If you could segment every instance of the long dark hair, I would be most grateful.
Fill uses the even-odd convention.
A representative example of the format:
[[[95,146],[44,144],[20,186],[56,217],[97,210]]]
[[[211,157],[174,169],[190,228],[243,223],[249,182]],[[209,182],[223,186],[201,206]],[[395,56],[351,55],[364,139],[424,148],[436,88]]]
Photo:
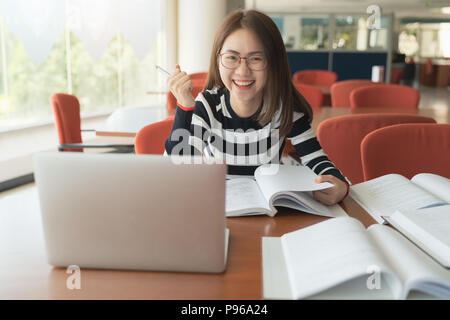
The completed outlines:
[[[286,136],[292,128],[293,116],[293,111],[303,112],[311,123],[312,119],[312,110],[309,104],[293,85],[286,50],[280,33],[274,22],[267,15],[255,10],[238,10],[229,14],[219,28],[215,37],[211,55],[208,76],[206,82],[205,89],[211,89],[218,87],[223,88],[225,86],[221,79],[219,71],[219,55],[225,40],[231,33],[238,29],[244,28],[253,31],[259,38],[262,44],[267,62],[267,76],[266,85],[264,89],[264,103],[257,119],[260,124],[264,126],[271,121],[279,108],[282,108],[280,123],[280,137]]]

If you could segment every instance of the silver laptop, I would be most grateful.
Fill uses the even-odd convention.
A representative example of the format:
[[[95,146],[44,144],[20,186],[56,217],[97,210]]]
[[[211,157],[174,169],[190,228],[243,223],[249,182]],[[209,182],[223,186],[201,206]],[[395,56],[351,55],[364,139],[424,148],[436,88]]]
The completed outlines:
[[[170,157],[152,155],[60,153],[35,153],[34,160],[34,172],[39,195],[43,226],[49,264],[59,267],[74,265],[84,268],[119,269],[189,272],[221,273],[226,269],[227,241],[228,237],[225,214],[225,186],[226,166],[218,164],[175,164]]]

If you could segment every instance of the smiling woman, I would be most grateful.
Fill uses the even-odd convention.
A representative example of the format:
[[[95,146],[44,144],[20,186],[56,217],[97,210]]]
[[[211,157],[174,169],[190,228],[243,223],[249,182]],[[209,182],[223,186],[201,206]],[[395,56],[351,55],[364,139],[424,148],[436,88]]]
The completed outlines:
[[[317,200],[329,205],[334,204],[344,198],[348,189],[345,179],[329,160],[321,148],[310,126],[312,111],[307,101],[295,88],[292,82],[286,53],[281,36],[275,24],[267,15],[255,10],[237,10],[227,16],[217,31],[211,53],[210,64],[205,90],[199,93],[195,100],[191,93],[192,82],[187,74],[178,66],[168,78],[167,83],[171,91],[178,101],[178,105],[170,137],[166,140],[165,147],[167,153],[173,155],[201,155],[213,162],[226,163],[229,175],[252,176],[259,165],[279,163],[286,139],[290,140],[301,158],[302,164],[309,167],[319,176],[317,182],[331,182],[333,186],[327,192],[315,191],[314,195]]]

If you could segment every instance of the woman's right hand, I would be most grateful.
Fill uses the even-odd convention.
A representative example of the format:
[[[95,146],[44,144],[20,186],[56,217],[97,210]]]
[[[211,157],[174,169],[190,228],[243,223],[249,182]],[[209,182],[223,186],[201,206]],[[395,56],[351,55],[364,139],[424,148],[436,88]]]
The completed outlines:
[[[167,85],[172,93],[175,97],[179,105],[185,108],[193,108],[195,105],[195,100],[191,92],[192,86],[192,82],[190,78],[186,73],[181,71],[179,65],[177,65],[174,71],[167,79]]]

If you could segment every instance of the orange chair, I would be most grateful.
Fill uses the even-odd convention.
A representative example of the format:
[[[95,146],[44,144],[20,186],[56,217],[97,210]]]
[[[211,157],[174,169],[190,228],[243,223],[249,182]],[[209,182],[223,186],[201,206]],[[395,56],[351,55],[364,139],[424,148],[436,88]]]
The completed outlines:
[[[299,92],[307,101],[313,109],[320,109],[322,105],[323,101],[323,95],[321,91],[317,88],[313,86],[296,82],[294,82],[294,86]]]
[[[331,107],[350,107],[350,95],[351,91],[359,87],[371,85],[375,83],[370,80],[346,80],[344,81],[340,81],[335,83],[331,85],[330,89],[331,95]]]
[[[434,173],[445,177],[450,178],[450,124],[401,124],[397,125],[378,129],[367,135],[362,141],[361,146],[362,165],[364,173],[364,179],[367,180],[373,179],[386,174],[394,173],[401,174],[410,180],[415,174],[422,173]]]
[[[205,85],[208,73],[206,72],[199,72],[197,73],[193,73],[189,74],[190,79],[193,81],[194,85],[198,85],[203,87]]]
[[[317,131],[317,138],[324,151],[340,171],[353,183],[359,183],[364,181],[363,169],[362,169],[360,149],[361,142],[367,134],[379,128],[402,123],[435,123],[435,119],[417,115],[391,113],[385,114],[357,114],[341,116],[325,120],[319,124]]]
[[[164,154],[165,149],[164,144],[167,138],[169,137],[173,123],[174,117],[172,116],[161,121],[154,123],[148,125],[139,130],[135,138],[135,148],[136,154]]]
[[[113,144],[97,144],[93,145],[83,144],[81,133],[83,131],[95,131],[93,130],[81,130],[80,105],[78,99],[72,95],[61,93],[56,93],[50,96],[50,103],[52,108],[59,141],[58,149],[59,151],[82,152],[84,148],[112,148],[116,150],[115,152],[122,153],[129,153],[134,151],[134,145],[127,145],[121,144],[117,145]]]
[[[173,115],[175,112],[177,105],[177,101],[175,97],[170,90],[167,92],[166,101],[166,109],[169,115]],[[199,93],[203,91],[203,86],[197,85],[194,81],[193,86],[191,92],[194,98],[196,98]]]
[[[323,70],[302,70],[294,73],[293,77],[293,81],[313,85],[331,85],[337,81],[337,75],[335,72]]]
[[[365,107],[372,108],[396,108],[417,109],[419,104],[420,96],[418,91],[410,87],[401,85],[389,84],[378,84],[376,85],[372,85],[359,88],[353,90],[350,95],[350,104],[351,108]]]
[[[313,86],[297,82],[293,82],[294,86],[299,92],[307,101],[313,109],[320,109],[323,104],[323,100],[324,98],[321,90]],[[292,153],[296,153],[295,149],[290,141],[286,139],[285,142],[285,146],[282,153],[282,156],[285,157]]]
[[[431,59],[429,57],[426,61],[425,66],[425,71],[427,75],[431,75],[433,72],[433,64]]]
[[[391,71],[391,76],[390,83],[393,84],[400,84],[400,82],[403,76],[403,69],[401,68],[392,68]]]

